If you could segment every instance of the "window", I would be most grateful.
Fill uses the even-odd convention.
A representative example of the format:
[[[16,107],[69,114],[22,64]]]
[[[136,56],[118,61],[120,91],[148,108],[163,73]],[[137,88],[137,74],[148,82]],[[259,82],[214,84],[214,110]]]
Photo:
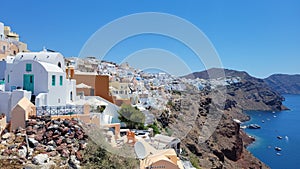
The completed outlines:
[[[62,68],[61,67],[61,63],[59,62],[58,62],[58,67]]]
[[[28,72],[32,71],[32,64],[28,64],[30,63],[26,64],[26,71]]]
[[[70,95],[70,100],[73,101],[73,94],[71,90]]]
[[[55,75],[52,75],[52,86],[55,86]]]
[[[11,82],[10,81],[10,77],[8,73],[7,78],[7,83]]]
[[[60,86],[64,85],[63,84],[63,76],[60,76]]]
[[[6,52],[6,46],[3,46],[3,52]]]

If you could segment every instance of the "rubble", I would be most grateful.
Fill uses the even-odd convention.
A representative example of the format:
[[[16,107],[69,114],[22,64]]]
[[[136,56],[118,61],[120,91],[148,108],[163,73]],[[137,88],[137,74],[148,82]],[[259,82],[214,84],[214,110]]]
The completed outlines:
[[[8,132],[3,134],[0,138],[0,155],[7,159],[17,159],[22,162],[25,166],[28,165],[50,166],[56,163],[58,161],[60,162],[55,165],[59,166],[61,162],[67,164],[72,168],[80,168],[80,163],[83,159],[82,154],[80,151],[85,149],[87,143],[88,137],[84,132],[77,120],[73,119],[70,120],[66,119],[62,119],[52,120],[48,117],[41,118],[31,119],[26,122],[26,129],[19,128],[12,132]]]

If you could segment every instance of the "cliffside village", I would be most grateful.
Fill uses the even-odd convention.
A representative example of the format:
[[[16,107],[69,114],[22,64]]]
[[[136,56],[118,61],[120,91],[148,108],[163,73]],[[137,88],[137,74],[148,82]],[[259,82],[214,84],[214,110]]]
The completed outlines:
[[[57,128],[62,127],[62,134],[65,127],[74,128],[75,135],[80,136],[80,129],[76,127],[78,123],[83,123],[93,125],[103,129],[106,139],[112,147],[120,148],[124,144],[129,144],[133,146],[137,157],[140,161],[140,168],[193,168],[190,162],[181,160],[177,157],[180,152],[180,142],[178,138],[157,134],[150,139],[149,135],[151,131],[132,131],[123,129],[124,125],[120,122],[118,112],[123,104],[131,105],[138,108],[146,116],[145,125],[152,124],[155,120],[155,116],[148,111],[149,107],[159,110],[165,110],[169,100],[175,99],[169,91],[182,91],[186,89],[186,85],[191,85],[200,90],[207,86],[227,85],[239,82],[238,78],[212,80],[179,78],[165,73],[149,73],[130,67],[128,63],[117,64],[99,60],[94,57],[81,58],[73,57],[64,57],[61,53],[44,49],[38,52],[32,52],[27,49],[27,44],[19,40],[19,35],[0,22],[0,130],[1,138],[0,157],[12,155],[6,150],[16,151],[19,156],[26,157],[31,154],[33,163],[39,165],[49,163],[49,158],[59,155],[73,159],[74,163],[80,166],[81,154],[73,153],[71,149],[66,152],[59,142],[59,138],[54,137]],[[13,148],[8,148],[10,145],[8,140],[12,137],[13,133],[17,136],[22,134],[24,129],[30,143],[37,144],[43,142],[43,137],[39,139],[39,128],[34,132],[27,132],[34,129],[36,125],[42,124],[41,119],[46,116],[57,122],[49,124],[42,131],[50,131],[54,133],[46,142],[55,142],[50,145],[57,154],[47,150],[48,153],[35,154],[29,151],[35,151],[37,147]],[[72,134],[73,130],[65,133]],[[84,139],[84,135],[79,139]],[[75,127],[69,124],[73,123]],[[61,139],[70,139],[66,137]],[[113,132],[109,129],[113,128]]]

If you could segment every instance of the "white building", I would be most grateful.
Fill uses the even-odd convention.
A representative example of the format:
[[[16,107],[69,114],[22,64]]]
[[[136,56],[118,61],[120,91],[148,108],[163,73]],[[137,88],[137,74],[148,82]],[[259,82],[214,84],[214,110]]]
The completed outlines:
[[[31,92],[29,91],[18,89],[11,92],[6,92],[0,91],[0,113],[5,113],[7,118],[7,122],[9,121],[11,116],[10,115],[11,110],[12,110],[17,103],[24,97],[30,100],[31,96]]]
[[[76,93],[76,80],[66,79],[66,72],[64,58],[60,53],[56,52],[49,52],[44,50],[40,52],[28,52],[24,53],[22,52],[17,54],[13,61],[7,63],[5,74],[5,91],[12,91],[18,88],[21,88],[28,91],[31,91],[33,96],[31,100],[35,100],[36,107],[45,106],[64,106],[68,103],[73,101],[75,97]]]
[[[2,60],[4,61],[0,61],[0,81],[3,80],[5,80],[5,73],[6,65],[6,61]]]
[[[3,40],[4,38],[4,23],[0,22],[0,40]]]
[[[101,97],[97,96],[83,96],[82,98],[75,101],[74,104],[77,105],[81,105],[88,104],[92,106],[92,109],[95,109],[95,107],[100,106],[105,106],[105,108],[103,112],[102,113],[96,112],[91,112],[90,115],[93,116],[98,116],[100,120],[100,124],[103,125],[115,123],[120,123],[120,122],[119,118],[118,120],[119,114],[118,112],[120,108],[114,104],[108,101]]]

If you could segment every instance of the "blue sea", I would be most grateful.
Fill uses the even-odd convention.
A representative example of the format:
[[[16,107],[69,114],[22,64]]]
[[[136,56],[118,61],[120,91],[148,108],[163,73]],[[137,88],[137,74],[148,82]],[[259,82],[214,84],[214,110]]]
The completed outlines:
[[[300,95],[284,95],[285,99],[286,99],[283,104],[292,110],[276,112],[250,111],[245,113],[251,115],[251,120],[241,125],[247,125],[253,123],[260,125],[262,129],[245,129],[248,134],[255,137],[256,141],[247,148],[251,153],[273,169],[300,169]],[[276,146],[281,148],[280,155],[276,154],[278,152],[274,149]],[[277,136],[282,136],[282,139],[278,139]]]

